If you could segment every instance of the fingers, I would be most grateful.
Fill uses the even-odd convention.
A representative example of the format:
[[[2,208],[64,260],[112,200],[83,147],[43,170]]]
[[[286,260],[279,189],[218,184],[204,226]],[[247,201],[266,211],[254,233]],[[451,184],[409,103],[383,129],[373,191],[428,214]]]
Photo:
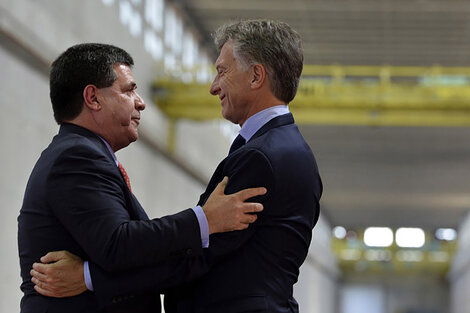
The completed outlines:
[[[67,296],[67,295],[62,293],[58,290],[55,290],[49,287],[47,283],[40,281],[35,278],[34,277],[31,281],[35,284],[34,287],[35,290],[42,295],[50,297],[54,297],[59,298]]]
[[[30,275],[35,278],[39,280],[40,281],[45,281],[47,279],[47,275],[44,274],[44,273],[36,271],[37,270],[32,269],[30,272]]]
[[[253,214],[246,213],[242,213],[238,218],[237,216],[238,223],[234,225],[233,230],[242,230],[248,228],[250,224],[254,223],[257,219],[258,218],[257,215]]]
[[[52,288],[51,288],[50,284],[55,278],[54,272],[49,271],[56,264],[50,264],[34,263],[33,265],[33,269],[31,269],[30,273],[32,277],[31,280],[35,285],[37,285],[43,290],[51,291]]]
[[[53,251],[55,252],[50,252],[48,253],[40,259],[42,263],[46,263],[45,264],[57,261],[66,257],[65,256],[66,251]]]
[[[51,289],[49,285],[46,281],[45,279],[38,279],[37,277],[33,276],[31,279],[31,283],[32,281],[35,285],[34,287],[36,291],[37,291],[41,294],[47,296],[57,296],[57,294]]]
[[[47,269],[51,267],[52,266],[51,264],[33,263],[33,269],[37,272],[44,274],[48,273],[47,272]]]
[[[44,296],[52,297],[57,296],[54,293],[48,290],[44,289],[39,286],[41,284],[39,281],[39,285],[35,282],[33,280],[33,283],[35,283],[34,289],[40,294]]]
[[[259,203],[244,202],[248,199],[261,195],[266,194],[267,189],[263,187],[253,188],[246,189],[233,194],[227,195],[224,192],[228,182],[228,177],[224,177],[222,181],[218,184],[216,188],[211,194],[204,205],[203,209],[207,219],[209,227],[209,234],[246,229],[250,224],[255,222],[257,217],[253,213],[257,213],[263,211],[263,205]]]
[[[260,203],[244,203],[243,206],[243,212],[246,213],[254,213],[263,211],[264,206]]]
[[[263,187],[260,187],[256,188],[251,188],[242,190],[234,194],[238,197],[243,201],[256,196],[263,195],[267,192],[267,189]]]
[[[254,223],[257,219],[257,215],[247,214],[245,214],[243,218],[242,218],[240,222],[248,227],[249,226],[248,224]]]
[[[217,185],[215,190],[213,191],[216,193],[220,194],[224,194],[224,192],[228,182],[228,178],[226,175],[221,182]]]
[[[240,222],[234,228],[234,230],[243,230],[248,228],[250,224],[255,222],[257,218],[257,216],[256,215],[246,214],[240,219]]]

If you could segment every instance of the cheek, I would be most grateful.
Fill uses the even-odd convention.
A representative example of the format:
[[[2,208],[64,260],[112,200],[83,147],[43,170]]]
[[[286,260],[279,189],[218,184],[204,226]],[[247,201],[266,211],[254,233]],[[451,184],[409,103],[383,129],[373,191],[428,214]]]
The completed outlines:
[[[132,113],[135,109],[135,103],[132,98],[126,98],[123,102],[123,106],[124,110],[122,111],[125,111],[127,115],[131,115]]]
[[[134,109],[134,105],[130,105],[130,101],[121,101],[121,105],[119,108],[119,112],[115,112],[121,122],[122,125],[125,126],[129,125],[131,120],[132,113]]]
[[[221,89],[228,93],[229,92],[234,89],[235,84],[232,78],[230,77],[224,77],[224,79],[221,79],[220,84]]]

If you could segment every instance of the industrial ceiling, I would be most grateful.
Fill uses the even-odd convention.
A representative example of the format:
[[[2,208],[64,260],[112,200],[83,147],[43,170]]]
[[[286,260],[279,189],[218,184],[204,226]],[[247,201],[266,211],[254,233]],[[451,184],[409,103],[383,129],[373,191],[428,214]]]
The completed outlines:
[[[430,230],[439,227],[457,227],[470,207],[470,127],[416,127],[412,125],[404,127],[352,126],[343,125],[301,125],[301,130],[316,155],[325,187],[322,202],[323,212],[333,226],[340,225],[351,228],[369,226],[419,226]],[[201,34],[201,42],[208,47],[212,47],[211,33],[219,26],[231,20],[254,18],[267,18],[285,21],[298,31],[303,39],[305,64],[320,65],[371,65],[404,66],[470,66],[470,2],[457,0],[313,0],[235,0],[172,0],[174,4],[180,7],[190,22]],[[216,51],[211,49],[215,60]]]

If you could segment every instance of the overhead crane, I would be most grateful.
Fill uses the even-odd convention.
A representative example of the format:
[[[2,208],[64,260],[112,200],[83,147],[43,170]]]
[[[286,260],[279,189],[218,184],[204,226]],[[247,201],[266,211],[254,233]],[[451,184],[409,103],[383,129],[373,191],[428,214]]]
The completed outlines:
[[[306,65],[303,70],[297,95],[289,107],[298,124],[306,124],[398,126],[470,126],[470,68],[460,67],[406,67],[366,66],[324,66]],[[207,120],[221,117],[220,100],[209,94],[210,83],[199,83],[195,80],[187,82],[177,78],[161,77],[154,82],[154,101],[167,116],[173,119],[185,118],[195,120]]]
[[[438,66],[426,67],[375,66],[308,65],[304,67],[296,97],[288,106],[298,124],[338,125],[391,126],[413,126],[470,127],[470,67],[442,67]],[[175,124],[179,119],[204,120],[221,118],[220,99],[209,94],[210,82],[199,82],[193,78],[197,76],[195,72],[187,71],[179,71],[180,75],[171,75],[159,77],[153,84],[153,100],[169,119],[168,148],[171,152],[174,146]]]

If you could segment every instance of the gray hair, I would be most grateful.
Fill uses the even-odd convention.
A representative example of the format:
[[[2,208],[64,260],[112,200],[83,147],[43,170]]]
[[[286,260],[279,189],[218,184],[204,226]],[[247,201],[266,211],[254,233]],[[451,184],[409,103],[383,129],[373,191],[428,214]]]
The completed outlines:
[[[288,103],[294,98],[298,88],[299,81],[303,66],[303,55],[300,35],[287,24],[283,22],[268,20],[245,20],[224,25],[220,27],[214,32],[213,36],[215,44],[219,52],[227,41],[231,41],[234,47],[234,56],[241,64],[245,70],[249,67],[257,63],[263,64],[266,69],[268,78],[271,84],[271,88],[274,95],[281,100]]]

